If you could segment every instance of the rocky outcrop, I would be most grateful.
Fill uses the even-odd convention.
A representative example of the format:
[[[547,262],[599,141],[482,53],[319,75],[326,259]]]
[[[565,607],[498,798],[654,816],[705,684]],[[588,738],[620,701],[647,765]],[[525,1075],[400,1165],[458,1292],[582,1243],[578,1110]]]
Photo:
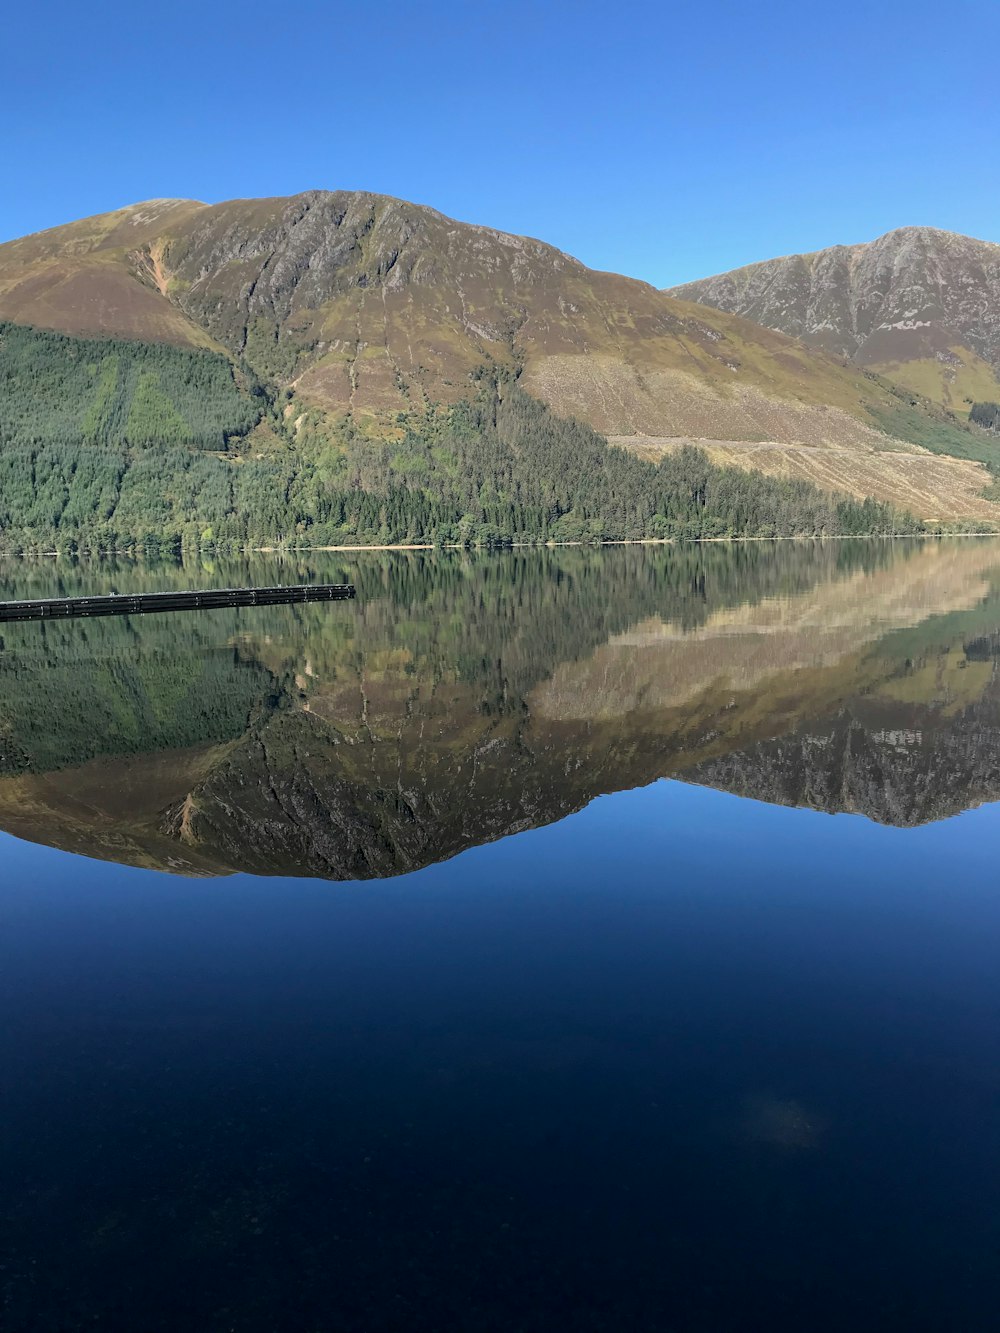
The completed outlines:
[[[819,252],[778,258],[672,288],[668,294],[736,313],[856,361],[859,365],[894,372],[896,378],[920,391],[939,390],[932,395],[959,409],[969,396],[986,398],[1000,380],[1000,245],[922,226],[897,229],[867,244],[833,247]],[[917,374],[913,363],[923,363]]]

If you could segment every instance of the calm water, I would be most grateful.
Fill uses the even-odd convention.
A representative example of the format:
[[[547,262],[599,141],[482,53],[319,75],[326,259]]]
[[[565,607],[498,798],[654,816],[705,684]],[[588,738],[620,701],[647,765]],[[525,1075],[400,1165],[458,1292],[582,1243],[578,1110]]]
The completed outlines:
[[[1000,1296],[1000,675],[1000,542],[440,554],[374,554],[165,567],[49,562],[0,564],[2,595],[351,578],[358,602],[0,627],[0,1324],[4,1332],[502,1331],[979,1330],[992,1326]]]

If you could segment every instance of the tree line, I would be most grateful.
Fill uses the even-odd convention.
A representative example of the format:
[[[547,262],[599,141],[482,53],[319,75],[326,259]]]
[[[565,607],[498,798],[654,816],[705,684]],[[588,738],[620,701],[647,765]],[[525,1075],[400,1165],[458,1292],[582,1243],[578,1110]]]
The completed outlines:
[[[995,433],[1000,433],[1000,403],[984,401],[985,402],[974,402],[970,410],[969,418],[971,422]]]
[[[0,545],[7,550],[60,549],[173,551],[208,546],[313,545],[414,542],[494,546],[523,542],[863,535],[919,531],[921,524],[885,503],[832,496],[810,484],[714,465],[699,449],[682,448],[655,464],[615,447],[587,426],[558,416],[521,390],[513,374],[484,368],[465,401],[399,417],[393,439],[371,439],[350,419],[314,422],[293,439],[282,434],[281,413],[259,384],[216,353],[121,341],[81,340],[0,324]],[[245,438],[269,413],[267,448],[249,447]]]

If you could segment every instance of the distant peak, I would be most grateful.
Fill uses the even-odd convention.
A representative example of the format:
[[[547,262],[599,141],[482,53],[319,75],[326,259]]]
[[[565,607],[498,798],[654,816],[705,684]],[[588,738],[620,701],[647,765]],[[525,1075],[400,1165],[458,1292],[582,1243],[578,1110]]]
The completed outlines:
[[[969,241],[975,244],[990,244],[962,234],[926,225],[905,225],[891,230],[881,235],[872,244],[893,240],[926,239],[940,239],[946,241],[956,240]]]

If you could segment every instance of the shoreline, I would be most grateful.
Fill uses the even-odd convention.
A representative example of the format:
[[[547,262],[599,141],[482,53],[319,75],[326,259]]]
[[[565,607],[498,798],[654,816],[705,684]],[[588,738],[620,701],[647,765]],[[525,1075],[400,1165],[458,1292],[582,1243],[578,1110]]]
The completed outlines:
[[[744,536],[740,537],[613,539],[597,541],[580,541],[511,542],[500,546],[468,546],[462,543],[432,543],[337,545],[298,547],[269,547],[247,548],[248,553],[272,554],[308,551],[327,553],[339,553],[357,551],[398,551],[439,550],[499,551],[515,549],[555,549],[571,547],[592,547],[596,548],[626,546],[719,544],[739,544],[753,542],[794,542],[927,540],[938,540],[952,538],[998,538],[1000,532],[915,532],[888,534],[832,534],[813,536],[801,534],[786,536]]]
[[[424,551],[447,550],[491,551],[585,547],[602,548],[606,547],[717,544],[740,544],[754,542],[795,542],[810,543],[836,541],[851,541],[940,540],[952,538],[998,538],[1000,532],[915,532],[890,534],[831,534],[820,536],[805,535],[724,537],[679,539],[675,538],[613,539],[598,541],[580,541],[511,542],[500,546],[468,546],[462,543],[399,543],[294,547],[269,547],[247,548],[247,553],[273,554],[310,551],[321,553],[344,553],[366,551]]]
[[[181,555],[206,554],[220,556],[252,555],[256,554],[283,555],[310,553],[393,552],[461,550],[465,551],[496,552],[512,550],[621,547],[628,546],[674,546],[716,544],[732,545],[765,542],[817,543],[843,541],[893,541],[969,539],[1000,539],[1000,531],[984,532],[938,532],[889,533],[768,536],[610,539],[598,541],[544,541],[514,542],[493,546],[467,545],[463,543],[415,543],[353,544],[308,546],[216,547],[182,548]],[[22,552],[0,551],[0,559],[44,558],[117,557],[136,558],[144,553],[138,547],[95,551],[82,549],[72,552],[51,550]],[[160,556],[163,560],[177,557]]]

